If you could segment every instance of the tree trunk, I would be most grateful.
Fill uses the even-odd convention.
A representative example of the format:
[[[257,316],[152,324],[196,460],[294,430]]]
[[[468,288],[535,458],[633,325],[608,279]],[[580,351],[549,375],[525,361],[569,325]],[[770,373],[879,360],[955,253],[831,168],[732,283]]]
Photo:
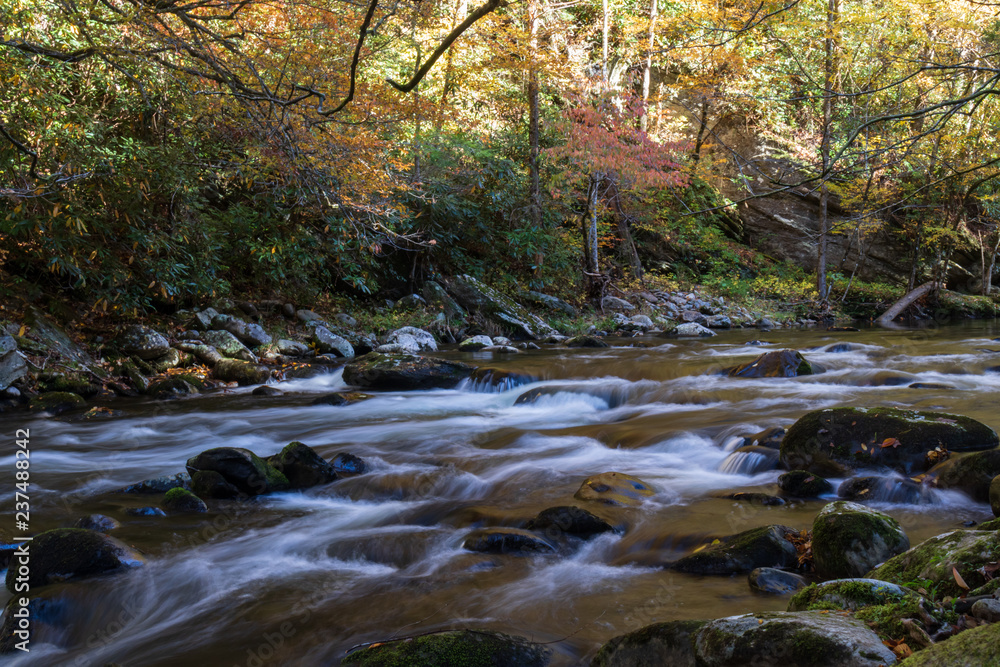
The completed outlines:
[[[657,18],[658,6],[658,0],[651,0],[649,15],[647,49],[643,72],[642,97],[642,114],[640,118],[640,130],[645,133],[648,132],[648,121],[649,117],[648,104],[650,92],[652,59],[653,50],[655,43],[655,26]]]
[[[609,81],[608,63],[609,57],[609,9],[608,0],[603,0],[603,19],[602,42],[602,78],[606,89]]]
[[[887,326],[909,306],[914,302],[935,288],[937,281],[930,281],[910,291],[895,303],[884,313],[876,319],[876,323],[882,326]]]
[[[828,0],[826,20],[823,113],[823,133],[821,145],[822,180],[820,188],[820,206],[819,237],[817,259],[817,289],[820,303],[826,303],[828,296],[827,273],[827,246],[829,230],[829,216],[828,211],[829,193],[827,183],[829,177],[832,110],[837,65],[836,58],[836,40],[834,32],[839,12],[839,0]]]
[[[528,18],[530,41],[530,54],[531,62],[529,71],[528,90],[529,112],[529,197],[530,217],[533,229],[538,229],[541,225],[541,197],[540,193],[539,156],[540,151],[539,144],[539,88],[536,58],[538,43],[537,35],[538,29],[538,0],[528,0]]]
[[[603,173],[593,173],[590,177],[590,186],[588,198],[589,225],[586,242],[586,267],[589,274],[599,274],[598,247],[597,227],[598,217],[598,210],[597,205],[600,186],[603,180]]]
[[[707,95],[703,95],[699,120],[699,124],[692,159],[693,164],[696,166],[700,159],[700,154],[704,144],[707,126],[707,122],[710,105],[709,99]]]

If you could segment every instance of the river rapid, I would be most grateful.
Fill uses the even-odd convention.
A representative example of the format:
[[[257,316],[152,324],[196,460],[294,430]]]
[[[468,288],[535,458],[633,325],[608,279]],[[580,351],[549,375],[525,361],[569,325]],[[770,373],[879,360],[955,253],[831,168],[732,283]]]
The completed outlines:
[[[24,413],[0,415],[6,442],[0,460],[0,531],[14,532],[14,430],[31,428],[31,531],[71,525],[80,516],[100,512],[123,522],[111,534],[147,554],[147,565],[121,574],[46,587],[41,594],[63,600],[53,626],[40,626],[28,655],[6,656],[15,665],[280,666],[336,665],[351,646],[458,626],[497,630],[549,643],[555,665],[585,665],[604,641],[653,622],[785,609],[788,598],[751,593],[745,577],[703,577],[672,572],[664,566],[715,538],[771,523],[806,529],[825,501],[795,501],[769,508],[720,498],[722,494],[748,490],[777,493],[778,470],[754,471],[760,461],[730,455],[746,434],[789,425],[809,410],[838,406],[892,406],[963,413],[1000,430],[1000,372],[986,372],[1000,362],[1000,325],[980,322],[922,330],[833,332],[819,330],[731,331],[710,339],[611,338],[612,349],[547,348],[514,355],[444,351],[441,356],[537,378],[517,386],[466,383],[453,390],[378,393],[369,400],[345,406],[309,405],[317,396],[346,388],[339,370],[275,385],[286,394],[264,399],[243,388],[170,401],[117,401],[121,416],[105,421],[33,417]],[[363,457],[372,471],[303,492],[274,494],[250,501],[216,503],[209,514],[135,518],[124,511],[159,499],[107,493],[142,479],[181,472],[187,458],[212,447],[237,445],[268,456],[297,439],[329,458],[342,451]],[[582,505],[624,528],[545,556],[487,555],[462,550],[463,538],[472,528],[519,525],[549,506]],[[900,521],[913,544],[967,522],[991,518],[990,508],[955,492],[932,490],[928,504],[875,503]],[[592,507],[572,497],[587,476],[612,470],[639,476],[657,491],[637,509]],[[795,348],[827,371],[800,378],[743,379],[719,373],[768,350]],[[541,387],[546,393],[533,404],[514,405],[519,394]],[[949,387],[917,390],[914,381]],[[770,345],[747,345],[756,337]]]

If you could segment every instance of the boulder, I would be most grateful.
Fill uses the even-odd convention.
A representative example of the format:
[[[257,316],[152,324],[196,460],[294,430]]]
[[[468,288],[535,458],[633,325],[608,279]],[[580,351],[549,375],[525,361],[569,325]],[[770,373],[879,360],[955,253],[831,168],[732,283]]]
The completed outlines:
[[[319,353],[324,354],[332,354],[338,357],[344,357],[349,358],[355,356],[355,352],[353,347],[350,342],[321,325],[318,325],[312,328],[311,339]]]
[[[31,589],[63,581],[79,579],[100,575],[142,565],[145,559],[135,550],[118,540],[94,531],[77,528],[60,528],[39,533],[28,545],[30,565],[22,567],[16,553],[12,560],[6,576],[6,588],[13,593],[19,576]]]
[[[308,325],[311,322],[322,322],[323,320],[321,316],[313,311],[308,309],[300,309],[295,312],[295,317],[301,322]]]
[[[338,478],[334,467],[311,448],[301,442],[295,441],[284,447],[280,453],[268,458],[266,462],[285,475],[293,489],[302,489],[324,484],[334,481]]]
[[[186,464],[187,470],[192,476],[193,485],[196,473],[210,471],[216,472],[227,482],[235,487],[243,494],[253,496],[288,489],[290,485],[288,480],[284,475],[258,456],[246,449],[230,447],[221,447],[207,450],[189,459]]]
[[[426,306],[426,301],[420,295],[414,294],[410,294],[402,297],[395,302],[393,309],[401,311],[409,311]]]
[[[252,396],[265,397],[275,397],[284,395],[284,392],[274,387],[267,385],[260,385],[250,392]]]
[[[976,618],[991,623],[995,623],[1000,621],[1000,599],[992,598],[978,600],[973,603],[969,613]]]
[[[169,341],[161,334],[146,326],[135,324],[127,327],[120,335],[118,339],[118,346],[126,355],[135,356],[143,360],[149,360],[164,356],[170,349]]]
[[[245,386],[265,383],[270,377],[270,370],[266,367],[236,359],[224,359],[215,365],[212,371],[212,377],[218,380],[226,382],[235,382],[240,386]]]
[[[100,366],[96,366],[93,358],[81,347],[72,340],[63,330],[36,307],[32,305],[27,307],[25,314],[25,322],[30,329],[31,335],[39,344],[38,352],[47,354],[53,352],[58,353],[63,364],[70,362],[89,368],[93,372],[99,375],[103,373]],[[34,342],[24,338],[20,338],[19,345],[24,351],[29,352],[25,343]]]
[[[97,395],[101,390],[101,386],[93,384],[78,373],[43,373],[38,376],[39,390],[45,392],[69,392],[77,394],[84,398],[90,398]]]
[[[199,360],[208,366],[213,367],[224,358],[215,347],[203,343],[193,342],[181,342],[176,345],[176,349],[192,354]]]
[[[29,406],[32,411],[39,412],[45,412],[52,415],[56,415],[82,407],[86,404],[84,400],[81,396],[68,392],[45,392],[30,400]]]
[[[957,583],[952,569],[956,570],[971,589],[976,589],[988,583],[983,566],[997,561],[997,555],[1000,551],[1000,531],[956,530],[931,538],[892,558],[867,573],[866,577],[903,585],[911,585],[916,582],[926,589],[936,591],[936,597],[958,596],[965,592]]]
[[[989,489],[989,499],[992,511],[995,517],[1000,517],[1000,476],[996,476],[991,482]]]
[[[986,450],[996,448],[1000,441],[992,428],[968,417],[938,412],[921,412],[891,408],[836,408],[811,412],[803,416],[788,430],[781,444],[781,462],[788,470],[799,469],[823,475],[842,476],[860,467],[885,466],[908,475],[928,468],[928,452],[938,447],[955,452]]]
[[[205,332],[202,338],[203,343],[214,347],[216,351],[224,357],[232,359],[237,359],[249,362],[256,362],[257,358],[244,344],[231,333],[227,331],[213,330]],[[178,344],[178,349],[183,349],[200,357],[197,350],[184,347]]]
[[[465,317],[465,312],[458,304],[445,290],[441,285],[433,281],[427,281],[422,288],[422,294],[429,307],[444,314],[448,320]]]
[[[180,396],[199,393],[199,388],[204,386],[204,382],[195,376],[191,375],[178,375],[159,380],[151,384],[147,389],[146,393],[159,400],[163,400]]]
[[[716,316],[709,317],[706,326],[713,329],[731,329],[733,326],[733,322],[730,317],[723,315],[714,315]]]
[[[792,593],[807,586],[807,582],[805,578],[794,573],[770,567],[762,567],[752,570],[748,576],[748,583],[751,590],[760,593],[784,595]]]
[[[237,499],[244,495],[237,487],[229,482],[219,473],[215,471],[200,471],[191,475],[191,491],[200,498],[207,499]]]
[[[682,572],[707,575],[729,575],[737,573],[747,573],[759,567],[789,568],[798,567],[798,555],[795,546],[788,538],[799,532],[785,526],[771,525],[756,528],[733,535],[679,560],[672,565],[672,569]]]
[[[863,576],[875,566],[898,554],[905,552],[910,547],[909,540],[896,520],[882,513],[849,501],[836,501],[825,506],[814,520],[812,546],[815,568],[818,575],[824,578],[847,578]]]
[[[428,332],[410,325],[393,331],[387,336],[386,341],[387,345],[394,345],[399,347],[399,352],[407,354],[416,354],[422,352],[433,351],[437,351],[437,344],[433,335]]]
[[[567,347],[576,348],[607,348],[611,345],[597,337],[589,335],[579,335],[567,339],[564,343]]]
[[[587,539],[606,532],[615,532],[614,528],[607,522],[587,510],[573,506],[560,506],[545,509],[535,517],[527,522],[526,529],[541,532],[552,539],[558,539],[562,534]]]
[[[961,490],[978,502],[988,502],[990,498],[990,489],[994,478],[1000,475],[1000,449],[994,449],[957,457],[953,457],[936,469],[937,475],[934,482],[938,488]]]
[[[695,323],[702,326],[706,326],[708,323],[708,319],[706,315],[696,310],[686,309],[688,310],[682,310],[679,314],[679,318],[682,323]]]
[[[358,392],[336,392],[320,396],[311,401],[310,405],[325,405],[340,406],[349,405],[370,399],[374,395]]]
[[[167,512],[172,514],[201,513],[207,512],[208,508],[204,502],[192,492],[182,488],[175,488],[168,491],[165,495],[161,504],[163,509]]]
[[[546,553],[555,552],[554,547],[543,539],[528,531],[512,528],[486,528],[473,531],[467,535],[463,543],[463,548],[474,552],[498,554],[515,554]]]
[[[645,332],[651,330],[656,326],[652,319],[646,315],[638,314],[628,318],[628,323],[631,330]]]
[[[213,319],[220,314],[218,312],[215,308],[209,307],[194,314],[192,319],[187,328],[194,328],[204,330],[211,329]]]
[[[799,352],[792,350],[782,350],[764,353],[751,362],[736,367],[728,371],[728,375],[732,377],[760,378],[805,376],[815,374],[812,366]]]
[[[101,533],[107,533],[120,527],[122,525],[116,519],[99,514],[92,514],[82,517],[75,522],[73,527],[88,530],[92,530]]]
[[[778,481],[779,487],[784,494],[797,498],[814,498],[834,492],[833,485],[825,479],[807,471],[799,470],[794,470],[779,476]]]
[[[729,454],[719,466],[719,470],[731,474],[739,474],[750,475],[778,468],[779,452],[772,448],[761,446],[745,446],[737,449]]]
[[[446,281],[446,286],[457,302],[468,311],[477,313],[493,325],[516,337],[532,340],[556,333],[557,332],[538,317],[528,312],[513,300],[469,275],[460,275]]]
[[[469,378],[469,383],[478,391],[503,392],[525,384],[536,382],[539,378],[528,375],[500,369],[487,367],[480,367],[475,369]]]
[[[470,376],[475,368],[463,363],[413,355],[384,354],[372,352],[351,362],[344,367],[343,378],[346,383],[359,387],[386,390],[405,390],[443,388],[452,388],[462,380]]]
[[[874,502],[883,502],[907,504],[927,504],[933,502],[930,489],[926,486],[904,477],[879,476],[865,476],[845,480],[839,487],[837,491],[838,496],[846,500]]]
[[[679,325],[668,331],[664,331],[665,335],[681,337],[711,337],[717,335],[714,331],[694,322],[690,322]]]
[[[551,312],[574,318],[579,317],[579,311],[574,307],[561,299],[557,297],[530,290],[522,293],[520,298],[524,301],[540,308],[543,308]]]
[[[168,370],[179,367],[184,359],[179,349],[171,348],[167,353],[160,357],[153,359],[148,362],[151,367],[158,373],[163,373]]]
[[[788,611],[804,611],[826,609],[834,609],[855,611],[869,607],[900,603],[908,600],[918,602],[924,600],[919,594],[907,588],[888,582],[866,578],[847,578],[829,581],[819,584],[813,584],[793,596],[789,603]]]
[[[348,653],[340,664],[370,667],[543,667],[549,664],[550,649],[523,638],[490,631],[472,630],[452,630],[374,643]]]
[[[363,459],[355,455],[348,453],[337,453],[331,463],[336,473],[353,475],[365,473],[369,471],[369,467]]]
[[[689,620],[656,623],[626,634],[615,637],[603,645],[590,663],[590,667],[696,667],[694,644],[694,635],[705,625],[707,621]]]
[[[484,349],[484,348],[493,346],[493,342],[490,337],[483,335],[477,335],[464,339],[459,345],[459,351],[472,352]]]
[[[629,312],[634,311],[636,307],[626,300],[612,296],[604,296],[601,301],[601,306],[602,310],[609,311]]]
[[[864,622],[850,617],[817,611],[813,612],[766,612],[719,619],[707,623],[695,635],[696,660],[699,667],[743,667],[747,665],[775,665],[821,667],[882,667],[896,664],[896,657]]]
[[[608,472],[588,477],[575,494],[574,498],[587,501],[595,501],[607,505],[627,507],[635,507],[641,504],[644,499],[653,495],[655,491],[649,484],[634,476],[617,472]]]
[[[309,351],[309,347],[305,344],[301,342],[285,339],[280,339],[276,342],[276,346],[279,353],[286,356],[297,357],[302,357],[307,355]]]
[[[163,476],[142,481],[113,491],[113,493],[134,494],[162,494],[174,488],[190,488],[191,481],[191,477],[186,471],[172,476]]]
[[[900,663],[900,667],[980,667],[996,664],[997,657],[1000,653],[1000,624],[994,623],[967,630],[917,652]]]
[[[4,390],[17,381],[27,376],[28,370],[27,363],[24,357],[17,349],[17,343],[11,335],[5,335],[0,338],[0,390]]]

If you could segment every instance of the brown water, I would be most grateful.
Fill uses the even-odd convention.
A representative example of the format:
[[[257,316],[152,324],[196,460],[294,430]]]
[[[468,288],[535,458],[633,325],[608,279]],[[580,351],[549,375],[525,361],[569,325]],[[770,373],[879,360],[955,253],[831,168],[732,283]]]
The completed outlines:
[[[918,331],[733,331],[709,340],[617,339],[610,350],[545,349],[506,357],[445,352],[443,356],[532,375],[540,381],[500,392],[470,385],[453,390],[382,394],[346,408],[308,405],[316,395],[344,388],[339,372],[280,384],[287,396],[270,399],[251,397],[246,389],[163,403],[118,403],[125,415],[102,423],[8,415],[1,419],[9,442],[16,427],[32,429],[32,530],[68,525],[81,515],[100,512],[123,521],[114,535],[148,554],[147,566],[125,574],[44,589],[66,602],[63,630],[40,626],[30,654],[9,660],[17,665],[336,665],[347,649],[360,643],[459,626],[500,630],[551,643],[557,665],[586,664],[604,640],[653,622],[785,609],[787,598],[751,594],[744,577],[701,577],[670,572],[662,566],[715,537],[774,522],[806,529],[824,501],[796,502],[766,509],[714,497],[722,492],[751,489],[775,492],[778,470],[749,474],[727,457],[739,435],[790,424],[808,410],[841,405],[884,405],[963,413],[1000,429],[1000,374],[983,371],[1000,363],[997,323],[978,323]],[[345,450],[367,459],[373,472],[303,493],[278,494],[252,502],[219,505],[206,517],[137,518],[124,514],[125,507],[152,504],[156,499],[110,495],[104,492],[142,479],[182,471],[185,459],[213,446],[240,446],[266,456],[299,439],[328,457]],[[635,474],[652,484],[659,492],[639,509],[590,508],[627,528],[624,535],[606,535],[551,556],[490,556],[462,551],[463,536],[473,527],[519,524],[547,507],[571,503],[584,477],[607,470]],[[932,505],[877,505],[902,521],[913,543],[968,521],[989,518],[989,508],[954,492],[934,491]],[[753,380],[718,376],[718,370],[781,347],[797,348],[828,371],[805,378]],[[0,462],[0,528],[13,527],[13,445]],[[889,375],[952,386],[942,390],[877,385]],[[523,391],[546,386],[551,394],[530,405],[513,405]],[[744,344],[755,337],[774,344],[763,348]],[[849,352],[829,352],[836,343],[851,343]]]

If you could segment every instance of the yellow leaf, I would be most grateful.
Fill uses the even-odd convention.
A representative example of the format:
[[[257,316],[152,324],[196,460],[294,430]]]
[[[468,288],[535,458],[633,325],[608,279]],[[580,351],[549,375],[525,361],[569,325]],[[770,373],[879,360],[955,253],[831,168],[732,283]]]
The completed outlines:
[[[53,208],[52,215],[51,213],[52,217],[56,217],[59,211],[60,207],[58,204]]]
[[[26,331],[26,329],[25,325],[21,325],[18,335],[19,337],[23,337]]]
[[[970,591],[970,588],[959,573],[956,567],[953,566],[953,576],[956,582],[959,587],[966,591]]]
[[[275,254],[276,250],[276,246],[274,246],[273,248],[272,246],[271,254]]]
[[[155,285],[156,281],[154,280],[146,287],[149,289],[153,287]]]

